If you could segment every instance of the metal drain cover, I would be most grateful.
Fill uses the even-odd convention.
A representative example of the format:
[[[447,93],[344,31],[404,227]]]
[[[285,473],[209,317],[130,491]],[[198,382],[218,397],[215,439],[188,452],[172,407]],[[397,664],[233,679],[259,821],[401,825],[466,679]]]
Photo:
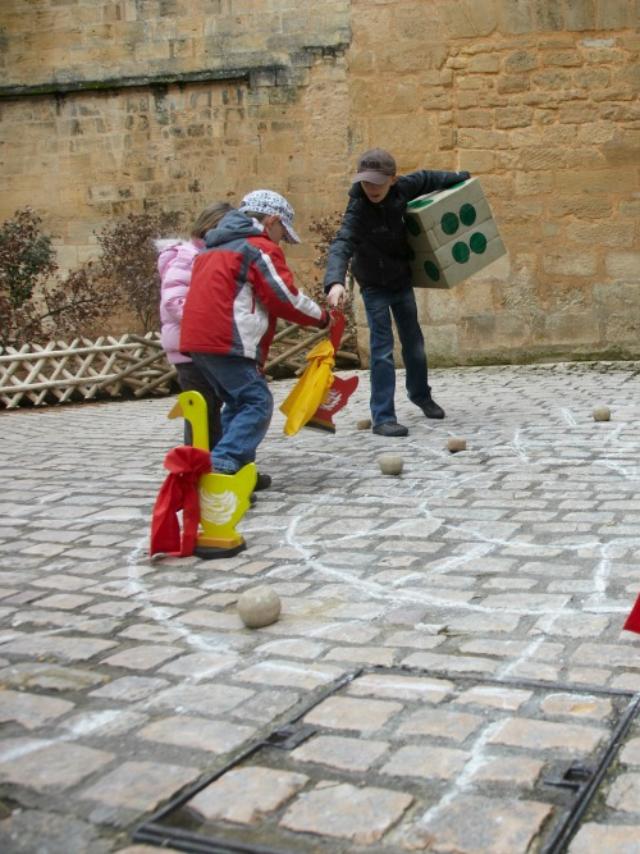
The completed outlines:
[[[384,854],[425,850],[467,852],[561,851],[573,834],[640,706],[631,694],[521,681],[513,682],[440,675],[402,669],[371,668],[341,680],[297,718],[277,730],[156,814],[135,833],[135,839],[195,852],[261,852],[265,854],[314,854],[318,852],[373,852]]]

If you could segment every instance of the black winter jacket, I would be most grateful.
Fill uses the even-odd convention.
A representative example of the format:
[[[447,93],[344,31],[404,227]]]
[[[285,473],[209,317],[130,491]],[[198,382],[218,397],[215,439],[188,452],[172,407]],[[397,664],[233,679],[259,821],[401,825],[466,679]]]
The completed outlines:
[[[468,172],[447,172],[422,170],[399,177],[381,203],[374,204],[369,201],[359,183],[353,185],[349,193],[350,198],[338,233],[330,245],[326,272],[324,280],[324,288],[327,293],[333,283],[344,283],[349,262],[352,258],[352,272],[361,287],[400,290],[411,286],[409,259],[410,252],[406,237],[404,214],[408,202],[417,197],[433,191],[448,188],[471,177]]]

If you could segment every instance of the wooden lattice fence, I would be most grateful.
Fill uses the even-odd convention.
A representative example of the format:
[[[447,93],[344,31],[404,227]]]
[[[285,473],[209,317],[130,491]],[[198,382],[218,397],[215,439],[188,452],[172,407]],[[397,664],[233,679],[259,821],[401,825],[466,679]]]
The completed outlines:
[[[44,346],[26,344],[19,348],[8,347],[0,351],[0,401],[8,410],[24,405],[36,405],[123,396],[127,392],[139,398],[150,394],[167,395],[176,371],[167,361],[157,333],[148,333],[145,337],[127,333],[119,338],[104,336],[94,341],[78,337],[69,342],[52,341]]]
[[[84,400],[89,401],[128,394],[138,398],[150,395],[165,396],[175,390],[176,369],[168,363],[157,333],[148,333],[144,336],[126,334],[118,338],[105,336],[93,341],[79,336],[70,342],[52,341],[45,345],[26,344],[19,348],[0,348],[0,408],[13,409],[23,406],[35,406]],[[266,369],[267,376],[299,375],[306,365],[306,354],[313,345],[327,334],[325,330],[302,328],[295,325],[284,325],[275,336]],[[355,352],[355,334],[351,331],[344,336],[338,360],[351,366],[359,364]]]

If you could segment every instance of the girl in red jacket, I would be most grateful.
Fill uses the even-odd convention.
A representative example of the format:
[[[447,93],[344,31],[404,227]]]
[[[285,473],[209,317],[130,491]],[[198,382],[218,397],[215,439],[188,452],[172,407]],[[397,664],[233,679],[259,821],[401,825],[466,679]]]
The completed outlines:
[[[279,317],[304,326],[327,327],[330,321],[329,314],[295,287],[279,242],[300,243],[293,226],[294,210],[285,198],[270,190],[257,190],[244,197],[238,209],[226,214],[215,229],[206,235],[206,250],[196,258],[181,325],[180,350],[190,354],[194,363],[223,402],[222,419],[223,436],[212,451],[212,470],[232,474],[255,459],[256,449],[266,434],[273,411],[273,399],[262,370]]]

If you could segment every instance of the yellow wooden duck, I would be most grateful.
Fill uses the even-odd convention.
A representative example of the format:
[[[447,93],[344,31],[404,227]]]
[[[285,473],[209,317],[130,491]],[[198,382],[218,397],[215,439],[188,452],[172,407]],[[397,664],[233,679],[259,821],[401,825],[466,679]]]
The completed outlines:
[[[250,497],[257,481],[257,469],[255,463],[249,463],[233,475],[217,473],[204,474],[199,479],[198,486],[200,509],[200,528],[194,553],[199,557],[206,558],[228,557],[246,548],[245,540],[235,529],[235,525],[241,520],[250,505]],[[193,447],[209,452],[208,434],[207,404],[203,395],[195,391],[187,391],[179,394],[176,403],[168,414],[168,418],[184,417],[192,427]]]

